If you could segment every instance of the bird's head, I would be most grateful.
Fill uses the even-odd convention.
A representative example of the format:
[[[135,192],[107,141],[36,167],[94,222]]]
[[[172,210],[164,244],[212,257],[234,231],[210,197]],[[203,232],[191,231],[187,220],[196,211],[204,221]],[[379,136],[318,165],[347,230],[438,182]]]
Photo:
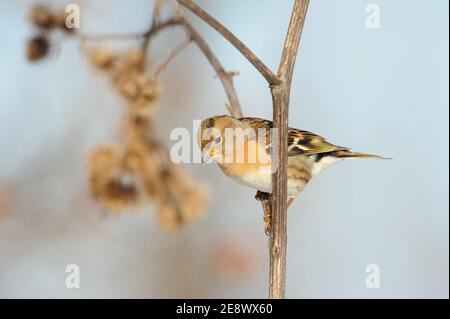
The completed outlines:
[[[202,121],[200,128],[198,132],[198,144],[201,150],[202,154],[202,160],[204,163],[208,163],[212,161],[221,162],[223,152],[222,151],[224,143],[225,129],[230,128],[235,128],[239,126],[239,122],[235,117],[225,115],[221,116],[212,117]]]

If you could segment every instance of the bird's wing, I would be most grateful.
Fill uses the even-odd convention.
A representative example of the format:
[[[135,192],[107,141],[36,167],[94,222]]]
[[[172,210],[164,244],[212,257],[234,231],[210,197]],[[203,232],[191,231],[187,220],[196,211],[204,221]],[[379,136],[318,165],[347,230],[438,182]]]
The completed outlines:
[[[310,132],[293,128],[289,128],[288,137],[288,156],[301,155],[310,155],[326,153],[343,150],[347,150],[349,148],[337,146],[327,142],[325,138]],[[267,139],[270,140],[270,134],[269,129],[273,128],[273,124],[272,121],[258,118],[241,118],[240,120],[247,125],[255,129],[264,128],[268,129],[267,135]],[[270,142],[266,143],[270,145]]]
[[[326,141],[326,139],[320,136],[310,132],[302,130],[290,128],[288,136],[288,155],[310,155],[326,153],[342,150],[348,150],[348,148],[334,145]]]

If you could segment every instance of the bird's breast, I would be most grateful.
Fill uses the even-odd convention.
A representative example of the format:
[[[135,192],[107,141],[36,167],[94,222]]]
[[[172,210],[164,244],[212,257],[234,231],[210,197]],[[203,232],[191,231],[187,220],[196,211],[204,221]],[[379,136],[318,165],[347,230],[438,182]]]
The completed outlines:
[[[235,181],[242,185],[244,185],[263,192],[270,193],[272,192],[272,172],[270,164],[266,165],[233,164],[232,164],[219,164],[219,166],[224,173]],[[298,192],[302,191],[311,178],[311,170],[310,166],[298,161],[294,161],[293,164],[289,159],[288,172],[288,192],[289,196],[295,196]]]

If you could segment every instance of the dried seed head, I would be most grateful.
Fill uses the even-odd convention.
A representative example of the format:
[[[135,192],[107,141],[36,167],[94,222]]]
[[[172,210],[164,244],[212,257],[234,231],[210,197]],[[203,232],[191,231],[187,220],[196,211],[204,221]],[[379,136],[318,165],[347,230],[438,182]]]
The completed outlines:
[[[27,59],[32,62],[37,61],[47,56],[49,52],[50,47],[50,43],[48,39],[44,36],[42,35],[38,35],[28,41],[26,55],[27,55]]]
[[[104,147],[93,152],[88,160],[88,166],[90,178],[90,187],[92,196],[106,208],[112,212],[117,213],[123,212],[125,209],[136,206],[140,202],[142,191],[142,187],[137,175],[130,171],[124,166],[123,155],[123,151],[112,147]]]
[[[119,91],[123,97],[130,101],[135,101],[138,97],[140,89],[137,82],[135,78],[132,74],[131,76],[123,77],[119,80],[117,84]]]
[[[124,62],[124,69],[142,69],[144,65],[145,60],[145,56],[144,51],[141,47],[135,47],[137,48],[133,48],[126,53],[124,57],[123,64]]]
[[[148,156],[149,156],[147,147],[142,141],[138,140],[130,140],[127,144],[125,153],[123,159],[123,165],[126,170],[138,174],[144,172],[146,169],[146,161]]]
[[[108,70],[112,68],[117,57],[117,54],[112,50],[108,48],[98,47],[91,50],[90,49],[89,55],[89,59],[92,64],[96,67],[103,70]]]
[[[147,117],[151,114],[161,95],[161,85],[150,76],[143,73],[132,72],[126,75],[123,75],[116,80],[116,84],[121,95],[129,101],[133,115],[141,117]]]
[[[161,87],[158,81],[155,80],[148,76],[143,75],[137,78],[139,86],[141,89],[142,98],[146,100],[149,103],[156,103],[159,99],[161,95]]]
[[[154,110],[161,95],[161,87],[159,83],[150,77],[146,75],[140,75],[137,79],[139,90],[139,94],[137,99],[131,105],[133,113],[145,117],[150,115]]]
[[[105,183],[104,188],[101,193],[101,197],[99,199],[103,201],[104,205],[112,211],[115,212],[121,212],[127,208],[133,206],[137,204],[139,200],[139,195],[137,186],[132,176],[126,175],[121,175],[114,179],[110,179]]]
[[[121,213],[127,209],[135,207],[140,201],[140,193],[139,188],[134,176],[125,174],[114,176],[109,176],[107,179],[100,176],[92,175],[90,179],[91,191],[92,196],[108,210],[113,213]]]
[[[52,28],[54,25],[54,19],[53,15],[51,11],[48,7],[41,5],[36,5],[31,8],[29,15],[29,18],[31,22],[39,28],[48,29]]]

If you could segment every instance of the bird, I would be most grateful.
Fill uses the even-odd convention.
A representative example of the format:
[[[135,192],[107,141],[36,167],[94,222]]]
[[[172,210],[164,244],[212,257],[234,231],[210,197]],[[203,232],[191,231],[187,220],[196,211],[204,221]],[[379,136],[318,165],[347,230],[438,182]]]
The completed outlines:
[[[207,163],[216,162],[223,173],[238,183],[256,189],[260,194],[265,195],[272,193],[272,172],[277,166],[272,167],[272,150],[275,139],[273,135],[273,122],[268,120],[254,117],[246,117],[238,118],[227,115],[211,117],[202,121],[198,133],[198,141],[201,152],[202,162]],[[288,128],[288,166],[287,170],[288,180],[288,206],[292,203],[295,198],[316,175],[326,168],[344,159],[368,158],[388,159],[382,156],[356,152],[351,151],[349,147],[342,147],[330,143],[323,137],[308,131],[294,128]],[[267,229],[268,220],[265,219]]]

